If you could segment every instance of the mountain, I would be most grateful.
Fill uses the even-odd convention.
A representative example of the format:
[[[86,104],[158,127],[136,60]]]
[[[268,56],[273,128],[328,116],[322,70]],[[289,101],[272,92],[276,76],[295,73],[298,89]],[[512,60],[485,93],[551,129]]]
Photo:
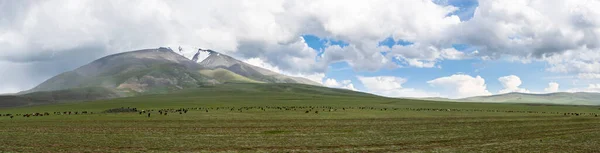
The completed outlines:
[[[490,102],[513,103],[529,103],[558,104],[583,105],[600,105],[600,93],[590,93],[582,92],[572,93],[560,92],[558,93],[538,94],[516,93],[499,94],[499,95],[484,96],[472,97],[460,99],[453,100],[453,101],[466,102]]]
[[[161,47],[157,49],[147,49],[127,52],[106,56],[74,70],[62,73],[47,80],[33,88],[15,95],[0,95],[0,107],[30,105],[71,101],[80,101],[106,99],[135,96],[143,94],[167,93],[179,90],[228,83],[292,83],[297,84],[320,85],[307,79],[287,76],[245,63],[224,54],[212,51],[210,55],[199,63],[181,55],[168,48]],[[198,53],[193,58],[198,60]]]
[[[305,78],[297,77],[292,77],[273,72],[269,70],[248,64],[231,57],[227,55],[212,51],[211,51],[210,55],[205,59],[199,63],[204,69],[221,69],[230,71],[234,73],[256,81],[262,82],[273,83],[294,83],[314,85],[320,86],[320,84],[312,81]]]
[[[157,49],[148,49],[116,54],[104,57],[71,71],[63,73],[53,77],[32,89],[22,93],[30,93],[44,91],[52,91],[79,88],[93,87],[104,88],[118,92],[125,95],[138,93],[155,92],[162,92],[172,90],[197,87],[202,84],[213,83],[213,79],[208,78],[199,74],[196,71],[201,68],[198,64],[166,48],[161,48]]]

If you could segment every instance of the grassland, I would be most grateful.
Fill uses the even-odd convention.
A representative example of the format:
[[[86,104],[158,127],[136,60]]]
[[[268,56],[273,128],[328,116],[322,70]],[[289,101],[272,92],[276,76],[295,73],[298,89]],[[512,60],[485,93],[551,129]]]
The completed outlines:
[[[593,115],[599,112],[598,107],[549,105],[467,103],[440,102],[385,98],[349,91],[294,84],[227,84],[182,91],[165,95],[150,95],[131,98],[2,109],[0,113],[21,113],[50,112],[50,116],[9,118],[5,116],[0,118],[0,150],[11,152],[217,152],[597,152],[600,147],[600,118]],[[151,115],[135,113],[100,113],[105,109],[135,106],[139,110],[154,110]],[[77,115],[53,115],[57,111],[89,111],[95,114]],[[187,108],[188,113],[171,112],[167,115],[160,115],[156,110]],[[576,113],[580,115],[567,115],[563,113]]]

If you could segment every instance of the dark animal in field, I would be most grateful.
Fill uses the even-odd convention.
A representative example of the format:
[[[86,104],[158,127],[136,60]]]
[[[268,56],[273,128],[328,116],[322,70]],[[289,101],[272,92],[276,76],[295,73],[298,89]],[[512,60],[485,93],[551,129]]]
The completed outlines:
[[[10,116],[11,120],[14,116]]]
[[[316,114],[318,114],[318,111],[315,111]]]
[[[146,116],[150,117],[151,115],[151,113],[147,113],[149,114]]]
[[[309,113],[309,111],[304,112],[307,113]]]

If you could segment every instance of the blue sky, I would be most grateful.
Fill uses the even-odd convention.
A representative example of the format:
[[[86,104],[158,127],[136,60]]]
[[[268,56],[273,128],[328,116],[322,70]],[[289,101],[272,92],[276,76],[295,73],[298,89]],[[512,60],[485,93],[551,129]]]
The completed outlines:
[[[427,68],[405,67],[399,68],[383,69],[376,71],[361,71],[355,70],[345,62],[331,63],[325,77],[340,80],[350,80],[356,83],[355,86],[358,90],[368,91],[359,81],[356,76],[395,76],[405,78],[408,80],[403,87],[413,88],[417,88],[429,91],[436,91],[436,88],[430,86],[425,82],[444,76],[449,76],[455,74],[465,74],[473,76],[480,76],[486,79],[487,89],[496,94],[503,87],[497,79],[503,76],[514,75],[519,76],[523,83],[521,87],[535,91],[543,91],[549,82],[558,82],[563,84],[568,87],[570,83],[558,79],[544,78],[556,75],[545,71],[545,66],[543,62],[538,62],[524,63],[517,61],[489,60],[483,60],[476,58],[464,60],[448,60],[439,62],[440,68]],[[313,35],[305,35],[304,38],[308,46],[320,52],[328,45],[334,45],[347,46],[347,43],[342,41],[319,38]],[[381,41],[382,45],[409,45],[412,43],[401,40],[396,42],[390,38]],[[466,45],[453,45],[458,51],[471,52],[474,50]]]
[[[562,88],[573,88],[585,86],[585,84],[577,85],[570,80],[561,79],[559,74],[546,71],[547,66],[545,62],[539,61],[529,61],[525,62],[505,59],[506,60],[484,60],[480,58],[472,58],[460,60],[442,60],[436,64],[440,67],[426,68],[421,68],[408,66],[399,68],[386,68],[375,71],[367,71],[355,70],[347,62],[338,62],[329,65],[329,69],[326,73],[326,78],[331,78],[337,80],[350,80],[354,83],[354,87],[362,91],[369,91],[356,76],[392,76],[404,78],[408,81],[402,84],[403,88],[419,89],[424,91],[437,92],[443,92],[436,87],[429,85],[427,82],[443,76],[449,76],[457,74],[464,74],[472,76],[480,76],[485,79],[485,84],[488,90],[493,94],[501,93],[500,91],[505,88],[498,79],[501,77],[513,75],[518,76],[522,83],[517,87],[522,88],[534,93],[544,93],[544,89],[548,87],[548,83],[552,82],[559,83]],[[457,15],[463,23],[469,20],[473,17],[475,9],[478,7],[478,0],[442,0],[434,2],[440,5],[445,5],[457,7],[459,9],[448,15]],[[321,38],[314,35],[302,35],[307,45],[319,52],[319,55],[323,54],[323,50],[329,45],[338,45],[342,47],[348,46],[347,42],[333,39]],[[379,42],[380,46],[407,45],[412,45],[413,42],[402,40],[395,40],[392,38],[387,38]],[[473,47],[468,44],[453,44],[452,47],[460,52],[469,53],[477,50],[477,47]]]

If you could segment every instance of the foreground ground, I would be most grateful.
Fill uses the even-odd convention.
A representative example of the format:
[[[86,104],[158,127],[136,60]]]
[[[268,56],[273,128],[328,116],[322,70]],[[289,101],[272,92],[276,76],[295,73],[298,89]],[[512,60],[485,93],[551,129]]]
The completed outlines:
[[[391,99],[361,95],[342,95],[338,94],[318,95],[296,92],[278,92],[281,90],[255,91],[235,91],[235,97],[225,90],[211,89],[215,93],[192,91],[168,95],[159,95],[103,101],[5,109],[0,109],[1,114],[12,114],[13,118],[6,116],[0,117],[0,151],[15,152],[218,152],[486,152],[597,152],[600,148],[600,118],[594,115],[599,112],[598,107],[584,106],[555,106],[516,104],[490,104],[437,102]],[[101,113],[107,108],[133,107],[147,112],[115,113]],[[170,110],[168,115],[160,115],[159,109],[182,109],[189,111],[181,112]],[[51,115],[23,117],[23,114],[34,112]],[[64,111],[72,111],[71,115],[64,115]],[[83,110],[89,113],[82,115]]]

